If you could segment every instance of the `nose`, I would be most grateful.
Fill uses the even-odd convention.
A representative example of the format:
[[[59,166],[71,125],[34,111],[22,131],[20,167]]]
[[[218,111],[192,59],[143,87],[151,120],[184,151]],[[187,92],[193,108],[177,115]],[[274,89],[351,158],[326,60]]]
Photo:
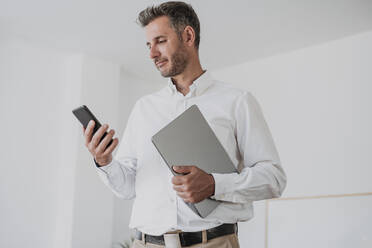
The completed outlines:
[[[150,59],[152,59],[156,58],[160,56],[160,52],[157,50],[156,46],[152,46],[150,49]]]

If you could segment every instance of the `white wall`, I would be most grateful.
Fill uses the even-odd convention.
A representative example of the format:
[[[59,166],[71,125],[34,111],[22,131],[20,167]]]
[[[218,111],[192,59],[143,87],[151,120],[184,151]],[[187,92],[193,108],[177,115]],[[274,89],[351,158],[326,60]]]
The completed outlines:
[[[82,104],[86,104],[103,123],[108,123],[118,132],[122,132],[123,127],[118,126],[120,65],[83,55],[50,49],[13,37],[0,39],[0,104],[1,122],[0,126],[3,131],[3,137],[0,142],[0,148],[2,157],[0,179],[0,247],[21,247],[26,245],[40,248],[97,247],[111,247],[112,238],[114,202],[112,193],[101,181],[95,171],[91,155],[85,147],[80,124],[72,114],[71,110]]]
[[[372,184],[370,178],[372,171],[370,156],[372,144],[372,113],[371,109],[372,101],[369,96],[372,91],[372,45],[372,31],[346,38],[272,57],[235,66],[214,72],[214,76],[252,92],[260,103],[278,149],[282,163],[288,177],[288,182],[283,197],[306,197],[302,199],[294,199],[291,206],[276,209],[277,206],[291,204],[287,201],[276,201],[267,205],[256,201],[259,222],[241,223],[241,237],[243,247],[254,244],[253,247],[295,247],[296,242],[277,242],[280,235],[291,234],[288,238],[299,241],[306,231],[311,229],[317,240],[325,241],[331,236],[340,238],[344,243],[328,246],[326,242],[311,243],[312,239],[309,235],[307,240],[302,239],[301,247],[309,247],[350,247],[348,240],[352,236],[356,239],[363,239],[356,230],[336,228],[340,225],[332,220],[343,217],[341,213],[350,215],[356,220],[360,219],[365,212],[358,211],[357,204],[349,204],[347,208],[331,218],[327,206],[344,208],[342,204],[336,204],[336,197],[320,203],[317,197],[337,194],[365,205],[365,208],[372,207],[371,195],[366,195],[370,200],[345,195],[372,191]],[[301,222],[295,213],[297,205],[300,214],[319,220],[318,222]],[[288,229],[280,224],[284,219],[292,222],[296,229]],[[309,224],[322,224],[333,227],[326,232],[317,226],[308,227]],[[318,209],[324,207],[324,211],[313,211],[311,207],[302,210],[303,200],[307,201],[305,205],[312,206]],[[363,230],[372,230],[372,222],[362,222]],[[372,232],[367,232],[368,240],[363,243],[372,246]],[[266,228],[261,227],[267,218]],[[346,230],[349,235],[339,235]],[[268,229],[267,225],[277,227]],[[306,199],[313,196],[317,199]]]
[[[9,38],[0,40],[0,105],[2,138],[0,142],[1,159],[0,188],[0,247],[21,247],[28,245],[35,247],[68,247],[71,236],[72,214],[72,198],[74,187],[74,180],[73,176],[76,160],[77,133],[70,110],[78,103],[80,92],[81,68],[81,56],[73,54],[59,52],[39,47],[20,40]]]

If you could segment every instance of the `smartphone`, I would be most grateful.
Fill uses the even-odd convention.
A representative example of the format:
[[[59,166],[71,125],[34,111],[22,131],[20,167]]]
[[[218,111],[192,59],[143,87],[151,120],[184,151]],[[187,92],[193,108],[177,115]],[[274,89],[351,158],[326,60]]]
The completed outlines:
[[[90,120],[94,120],[95,124],[92,135],[94,135],[94,134],[101,126],[100,122],[98,120],[88,108],[86,105],[83,105],[73,110],[72,111],[72,112],[81,123],[85,129],[87,126]],[[103,135],[100,141],[101,142],[104,137],[108,134],[107,131],[103,134]],[[109,146],[110,146],[113,141],[113,139],[111,139],[111,140],[108,144],[105,149]]]

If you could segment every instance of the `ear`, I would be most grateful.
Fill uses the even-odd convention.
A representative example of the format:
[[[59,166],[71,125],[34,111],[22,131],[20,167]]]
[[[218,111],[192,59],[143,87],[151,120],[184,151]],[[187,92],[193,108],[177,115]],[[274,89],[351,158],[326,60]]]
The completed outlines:
[[[186,26],[183,33],[183,39],[187,46],[194,46],[195,38],[195,33],[194,29],[190,26]]]

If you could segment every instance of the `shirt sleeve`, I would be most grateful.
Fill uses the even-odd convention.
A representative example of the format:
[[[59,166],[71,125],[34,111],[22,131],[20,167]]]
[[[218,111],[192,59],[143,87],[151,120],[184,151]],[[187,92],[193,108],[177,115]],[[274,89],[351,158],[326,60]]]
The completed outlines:
[[[235,130],[235,134],[242,160],[243,168],[239,174],[237,173],[224,174],[212,173],[215,181],[215,194],[211,198],[213,199],[238,203],[246,203],[250,201],[254,201],[280,197],[286,185],[286,175],[283,169],[273,140],[267,124],[262,113],[260,106],[252,94],[248,92],[244,92],[237,101],[234,113],[236,122]]]
[[[137,163],[136,144],[136,137],[135,130],[134,126],[136,122],[136,110],[137,102],[129,115],[127,125],[122,136],[119,146],[117,148],[117,152],[112,161],[108,165],[99,167],[95,160],[94,161],[96,168],[98,174],[106,186],[108,186],[115,195],[121,198],[127,199],[131,199],[135,197],[135,183]]]

